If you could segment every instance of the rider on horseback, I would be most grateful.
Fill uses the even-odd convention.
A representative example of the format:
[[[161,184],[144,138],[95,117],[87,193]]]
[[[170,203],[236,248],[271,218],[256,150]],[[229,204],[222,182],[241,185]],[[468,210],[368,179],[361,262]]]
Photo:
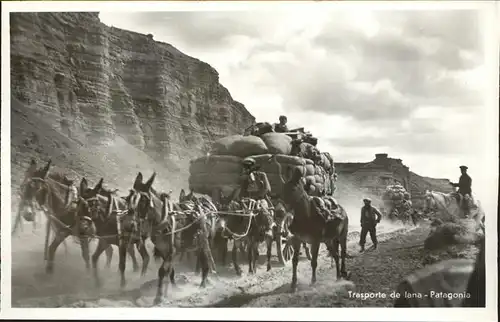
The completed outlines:
[[[466,198],[467,199],[472,197],[471,188],[471,184],[472,180],[467,173],[468,167],[463,165],[459,167],[462,173],[459,179],[458,183],[449,183],[454,187],[458,187],[457,196],[457,202],[459,202],[467,218],[469,214],[469,209]]]

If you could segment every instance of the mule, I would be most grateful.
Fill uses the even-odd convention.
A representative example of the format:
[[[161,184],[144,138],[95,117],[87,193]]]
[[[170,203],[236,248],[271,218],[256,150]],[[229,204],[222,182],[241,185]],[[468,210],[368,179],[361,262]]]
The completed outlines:
[[[112,244],[120,247],[119,241],[121,228],[127,231],[129,223],[123,223],[122,217],[127,208],[126,199],[115,196],[113,192],[102,188],[103,179],[101,179],[94,189],[89,189],[86,178],[82,178],[80,185],[80,190],[84,192],[78,202],[78,218],[85,218],[95,226],[95,231],[94,236],[98,237],[98,244],[92,258],[92,264],[95,282],[98,287],[101,285],[97,266],[99,258],[103,251],[110,248]],[[133,261],[134,268],[134,272],[138,271],[138,265],[134,250],[135,245],[143,261],[141,276],[144,276],[147,270],[150,258],[144,243],[136,240],[126,245],[126,249]]]
[[[290,168],[292,173],[286,181],[282,175],[282,168],[275,155],[273,156],[274,162],[277,165],[279,177],[283,185],[283,196],[286,207],[293,212],[293,219],[290,229],[292,234],[291,241],[294,252],[292,260],[292,281],[291,285],[292,291],[295,291],[297,286],[297,268],[300,249],[303,242],[311,243],[311,265],[312,271],[311,284],[316,283],[316,275],[317,261],[320,245],[323,241],[335,262],[337,279],[347,276],[345,261],[347,248],[348,218],[346,211],[341,205],[337,204],[335,211],[332,211],[334,218],[329,218],[325,219],[318,211],[318,206],[314,205],[315,202],[325,202],[321,198],[308,196],[304,189],[304,184],[301,179],[303,174],[300,168]],[[341,251],[341,263],[339,271],[339,260],[338,249],[340,245]]]
[[[220,230],[221,238],[218,240],[222,248],[224,260],[227,253],[227,245],[228,239],[233,239],[232,257],[233,265],[238,276],[241,276],[242,272],[238,262],[238,249],[241,253],[247,251],[249,267],[249,273],[252,274],[256,272],[256,265],[259,255],[259,244],[265,241],[267,248],[267,271],[271,269],[270,261],[272,244],[274,239],[272,234],[273,220],[273,214],[269,206],[265,200],[256,201],[249,198],[244,198],[241,200],[234,200],[239,191],[236,188],[229,197],[224,197],[221,192],[219,197],[220,203]]]
[[[182,251],[192,248],[197,250],[202,271],[202,279],[200,287],[205,287],[210,267],[209,262],[211,255],[208,238],[209,234],[207,230],[206,217],[200,204],[195,201],[195,209],[191,211],[169,211],[166,195],[156,192],[152,187],[156,174],[152,175],[148,181],[144,183],[142,173],[138,173],[128,200],[128,214],[147,224],[151,240],[154,245],[154,258],[163,261],[158,272],[158,286],[154,304],[159,304],[164,297],[163,282],[165,276],[169,276],[165,286],[165,292],[170,283],[175,287],[175,262]]]
[[[21,218],[29,222],[35,222],[36,218],[35,213],[38,207],[43,211],[47,218],[44,252],[44,258],[46,261],[46,272],[50,274],[53,273],[55,252],[60,244],[65,241],[68,236],[72,235],[77,224],[76,219],[76,214],[77,208],[74,202],[77,196],[72,194],[72,181],[68,180],[63,174],[55,172],[49,173],[52,163],[50,159],[44,167],[38,169],[36,159],[32,159],[20,189],[20,200],[13,230],[13,235],[22,223]],[[90,262],[87,238],[79,238],[82,255],[87,269],[90,269]],[[112,248],[106,249],[108,267],[110,266],[112,255]],[[50,233],[54,232],[54,238],[49,247]]]
[[[88,200],[94,198],[98,194],[108,198],[108,205],[106,209],[110,207],[116,207],[116,209],[109,209],[107,213],[109,216],[111,213],[123,211],[124,207],[123,206],[124,197],[118,197],[117,193],[120,189],[111,190],[105,189],[102,184],[103,184],[103,178],[101,178],[97,185],[92,189],[88,188],[88,183],[85,177],[83,177],[80,183],[80,190],[85,189],[82,194],[84,199]],[[128,249],[128,253],[132,259],[133,265],[133,271],[138,273],[139,269],[139,265],[137,259],[135,255],[134,245],[130,245]],[[117,245],[116,243],[112,243],[104,250],[107,254],[109,253],[107,266],[109,267],[111,259],[113,254],[113,250],[112,245]],[[99,220],[105,220],[104,216],[104,208],[96,209],[96,205],[89,205],[94,208],[95,213],[100,212]],[[114,204],[117,202],[112,198],[118,198],[118,204]],[[112,204],[111,202],[116,202]]]
[[[273,203],[274,207],[274,219],[275,223],[274,230],[274,235],[277,243],[277,238],[288,237],[289,233],[289,226],[293,217],[290,212],[287,211],[286,206],[284,202],[281,198],[277,197],[272,197],[271,199]],[[311,255],[310,250],[307,243],[303,242],[302,247],[304,248],[307,259],[311,261]],[[280,228],[284,230],[280,231]],[[277,245],[278,248],[278,242]],[[267,255],[270,256],[270,254]]]
[[[214,203],[211,197],[207,195],[203,194],[196,196],[192,190],[190,190],[189,194],[186,194],[184,189],[181,189],[179,197],[178,208],[181,210],[190,210],[192,211],[197,203],[202,207],[207,217],[206,223],[209,234],[210,249],[213,250],[215,246],[216,231],[217,227],[218,217],[218,213],[217,208]],[[213,272],[217,271],[216,270],[216,266],[213,257],[211,257],[210,260]],[[200,264],[198,260],[196,262],[195,272],[198,273],[200,272]],[[186,252],[182,254],[180,260],[182,260],[185,253],[190,259],[192,252]],[[197,260],[200,257],[196,256]]]
[[[456,192],[448,193],[448,194],[440,192],[426,190],[424,197],[424,212],[427,213],[431,211],[437,211],[437,215],[444,221],[455,221],[460,218],[467,218],[466,214],[460,204],[462,201],[466,202],[469,209],[469,218],[474,220],[478,229],[484,230],[484,226],[485,214],[483,209],[479,200],[473,198],[468,196],[464,197]],[[465,200],[461,199],[465,197]]]

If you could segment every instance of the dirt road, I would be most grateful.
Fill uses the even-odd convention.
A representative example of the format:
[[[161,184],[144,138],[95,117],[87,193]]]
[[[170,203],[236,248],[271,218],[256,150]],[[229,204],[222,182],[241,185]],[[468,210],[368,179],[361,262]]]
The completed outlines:
[[[209,276],[209,285],[204,289],[199,289],[200,277],[193,273],[185,273],[181,267],[176,272],[177,289],[169,289],[168,297],[161,305],[167,307],[337,307],[379,307],[392,305],[391,298],[381,299],[361,300],[349,296],[348,291],[363,292],[380,292],[388,294],[393,291],[403,276],[420,267],[422,262],[422,247],[411,247],[417,245],[421,245],[429,230],[424,226],[415,228],[395,227],[382,222],[379,231],[380,244],[378,249],[359,254],[357,243],[359,235],[356,231],[350,232],[349,253],[352,257],[347,260],[347,267],[351,274],[350,281],[335,281],[335,268],[330,268],[330,259],[326,255],[326,250],[321,248],[318,266],[318,282],[313,286],[309,284],[311,273],[310,264],[304,257],[299,264],[298,271],[299,285],[296,293],[290,293],[291,266],[281,267],[273,255],[273,269],[266,273],[264,252],[261,251],[260,265],[257,274],[251,275],[245,274],[247,268],[244,258],[240,260],[244,273],[243,277],[237,277],[230,265],[218,269],[218,274]],[[49,278],[43,271],[42,243],[33,248],[33,236],[15,237],[13,244],[16,251],[13,255],[12,284],[12,306],[17,307],[148,307],[152,305],[156,289],[157,264],[152,263],[146,276],[141,278],[138,273],[133,273],[129,262],[127,268],[128,285],[124,291],[118,291],[119,279],[117,271],[117,252],[115,251],[111,268],[104,267],[104,257],[100,261],[100,271],[105,283],[99,292],[94,286],[92,276],[84,268],[78,245],[69,241],[67,254],[62,246],[57,252],[55,274]]]

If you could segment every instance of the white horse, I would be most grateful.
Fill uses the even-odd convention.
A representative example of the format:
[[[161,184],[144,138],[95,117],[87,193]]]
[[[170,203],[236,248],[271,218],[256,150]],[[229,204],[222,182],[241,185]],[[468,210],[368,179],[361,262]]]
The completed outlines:
[[[447,193],[426,190],[425,195],[424,212],[432,211],[436,211],[439,217],[445,221],[455,221],[458,219],[464,219],[466,218],[473,219],[479,229],[480,227],[484,232],[484,221],[485,214],[479,201],[468,195],[463,196],[458,195],[460,201],[467,203],[467,206],[469,210],[469,214],[467,215],[457,199],[457,192]]]

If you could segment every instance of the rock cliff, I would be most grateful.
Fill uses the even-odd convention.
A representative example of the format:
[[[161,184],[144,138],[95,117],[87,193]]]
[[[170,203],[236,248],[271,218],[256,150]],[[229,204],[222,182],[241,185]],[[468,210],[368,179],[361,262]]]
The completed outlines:
[[[30,108],[33,113],[47,121],[54,129],[72,139],[92,145],[110,145],[118,136],[158,161],[164,160],[179,164],[203,153],[213,140],[225,135],[237,133],[254,122],[254,118],[241,103],[233,100],[227,89],[220,84],[217,71],[208,64],[186,55],[168,44],[154,41],[151,36],[109,27],[100,22],[97,13],[14,13],[10,14],[11,38],[11,80],[12,96]]]

